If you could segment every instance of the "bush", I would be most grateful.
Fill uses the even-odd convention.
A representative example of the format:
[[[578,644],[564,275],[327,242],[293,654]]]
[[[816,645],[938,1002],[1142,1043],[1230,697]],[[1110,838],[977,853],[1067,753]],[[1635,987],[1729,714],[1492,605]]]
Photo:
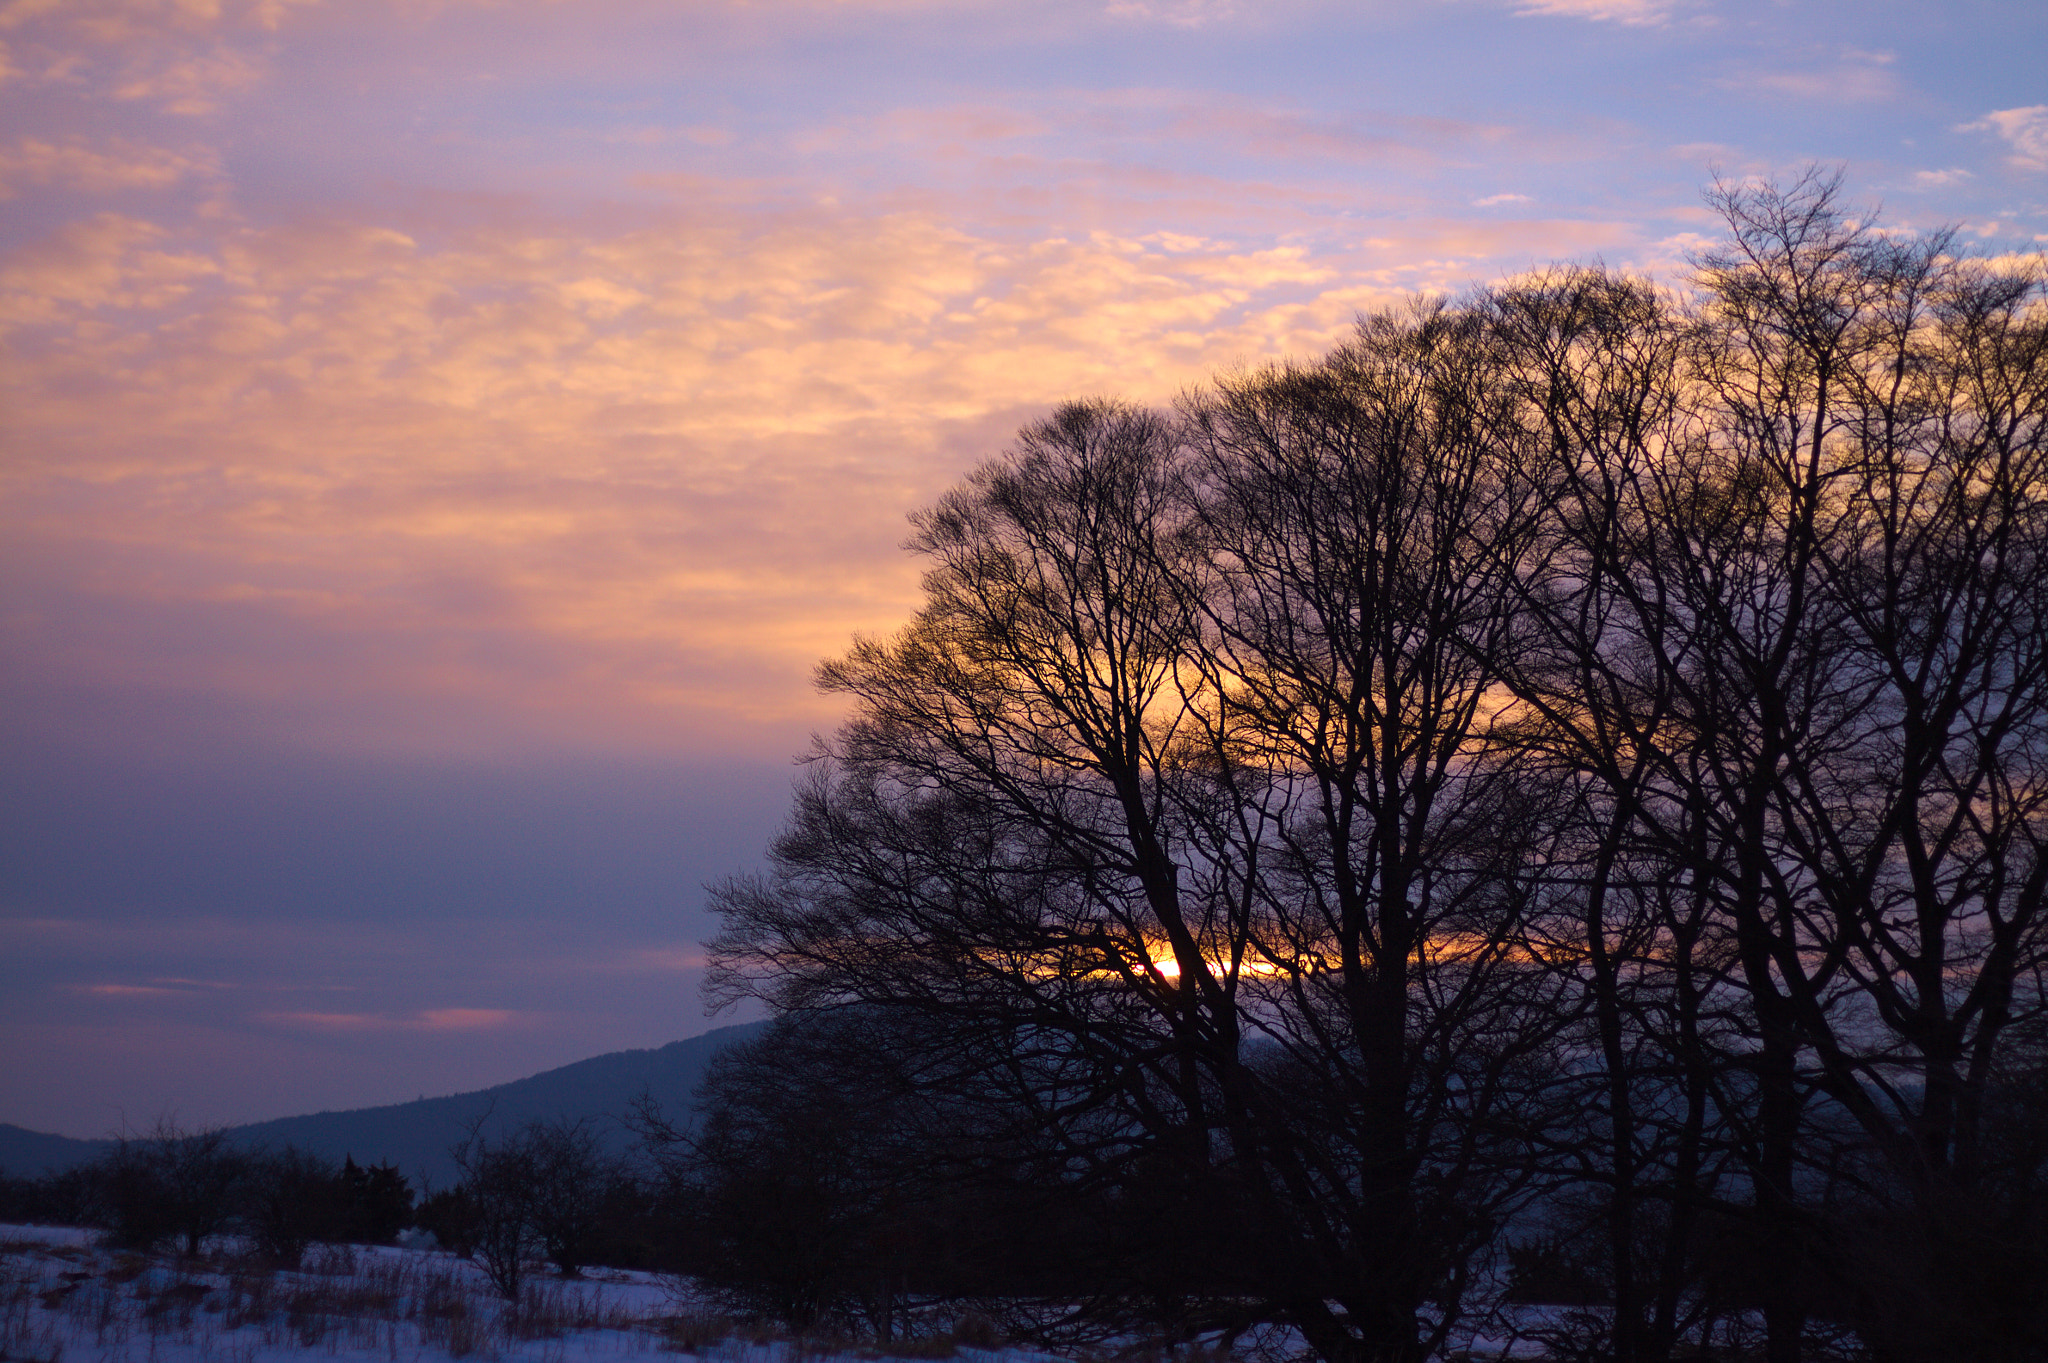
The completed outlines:
[[[367,1167],[358,1166],[350,1156],[336,1176],[341,1224],[336,1238],[359,1244],[393,1244],[400,1232],[414,1221],[414,1192],[403,1174],[388,1161]]]
[[[213,1127],[189,1133],[164,1120],[143,1136],[121,1136],[113,1150],[92,1165],[89,1176],[97,1206],[94,1220],[108,1231],[115,1245],[143,1252],[174,1241],[187,1256],[197,1256],[204,1240],[227,1229],[235,1217],[238,1196],[251,1170],[251,1159],[229,1143],[225,1130]]]
[[[297,1268],[309,1243],[334,1240],[344,1221],[341,1185],[333,1165],[308,1152],[291,1147],[253,1159],[245,1182],[241,1221],[260,1255],[282,1266]]]
[[[465,1185],[454,1188],[432,1191],[421,1200],[414,1219],[417,1226],[433,1235],[438,1244],[463,1259],[474,1255],[478,1239],[478,1211]]]

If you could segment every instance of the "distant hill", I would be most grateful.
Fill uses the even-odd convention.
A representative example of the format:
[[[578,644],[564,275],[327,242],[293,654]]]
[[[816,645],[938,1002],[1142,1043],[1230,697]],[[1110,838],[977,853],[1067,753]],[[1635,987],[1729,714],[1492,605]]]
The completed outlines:
[[[759,1033],[764,1022],[722,1028],[659,1048],[613,1052],[480,1091],[370,1108],[289,1117],[231,1128],[237,1143],[277,1147],[289,1144],[338,1160],[351,1155],[360,1165],[390,1160],[416,1182],[444,1188],[457,1180],[447,1149],[482,1117],[488,1134],[538,1118],[588,1118],[616,1149],[630,1139],[616,1121],[644,1091],[673,1112],[685,1108],[714,1055],[725,1046]],[[96,1157],[111,1146],[112,1141],[72,1139],[0,1124],[0,1170],[15,1177],[68,1168]]]
[[[49,1170],[63,1170],[91,1160],[111,1145],[112,1141],[79,1139],[34,1131],[0,1122],[0,1173],[12,1176],[30,1176]]]

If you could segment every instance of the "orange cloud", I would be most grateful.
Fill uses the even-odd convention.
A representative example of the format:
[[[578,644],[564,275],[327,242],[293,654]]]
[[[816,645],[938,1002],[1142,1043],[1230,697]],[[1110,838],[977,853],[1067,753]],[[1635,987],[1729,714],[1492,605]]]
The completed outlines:
[[[75,324],[102,309],[153,314],[185,298],[197,282],[218,273],[218,260],[198,252],[157,249],[169,236],[165,228],[131,216],[108,212],[68,224],[43,240],[16,252],[0,266],[0,335],[24,326]],[[100,333],[93,338],[98,344],[119,343]]]
[[[149,656],[151,686],[244,698],[325,697],[335,703],[295,739],[323,748],[482,743],[492,714],[538,731],[638,744],[748,744],[763,725],[831,722],[807,688],[810,665],[858,630],[889,627],[914,599],[914,567],[894,552],[904,515],[1000,446],[1019,420],[1070,394],[1113,391],[1160,403],[1223,364],[1327,348],[1362,307],[1499,272],[1495,261],[1624,245],[1628,231],[1608,224],[1419,222],[1352,243],[1253,244],[1183,233],[1057,235],[1034,240],[969,232],[932,213],[860,211],[824,203],[734,208],[709,200],[627,231],[573,236],[537,224],[387,226],[339,221],[205,232],[113,213],[70,224],[0,263],[0,310],[15,357],[3,382],[14,458],[1,478],[11,539],[47,589],[39,655],[99,675]]]
[[[265,43],[289,11],[319,2],[316,0],[65,0],[14,0],[0,9],[0,33],[8,33],[6,71],[32,85],[90,90],[119,101],[139,103],[182,118],[215,114],[228,99],[260,85],[270,66]]]
[[[0,199],[14,198],[29,186],[52,186],[89,194],[104,194],[127,190],[162,190],[189,178],[216,177],[222,172],[217,157],[204,147],[180,151],[142,145],[118,138],[96,145],[79,136],[54,140],[22,135],[10,146],[0,146]]]

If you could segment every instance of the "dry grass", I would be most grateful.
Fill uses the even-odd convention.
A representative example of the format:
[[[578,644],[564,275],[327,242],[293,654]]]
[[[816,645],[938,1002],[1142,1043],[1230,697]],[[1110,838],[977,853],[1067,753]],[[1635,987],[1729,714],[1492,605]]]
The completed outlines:
[[[705,1311],[685,1311],[660,1318],[658,1328],[663,1345],[670,1352],[698,1354],[734,1335],[736,1327],[734,1321],[726,1315]]]
[[[61,1363],[62,1349],[60,1334],[43,1298],[46,1291],[38,1280],[13,1272],[11,1263],[0,1269],[0,1363]]]
[[[509,1352],[561,1356],[560,1342],[583,1332],[613,1332],[620,1352],[652,1352],[666,1346],[674,1333],[670,1319],[620,1303],[595,1284],[531,1279],[516,1301],[504,1301],[466,1265],[445,1256],[377,1254],[344,1247],[315,1247],[295,1270],[284,1271],[248,1255],[223,1254],[196,1261],[72,1249],[24,1241],[0,1244],[0,1363],[61,1363],[64,1340],[90,1345],[96,1363],[153,1363],[165,1345],[183,1346],[210,1363],[251,1363],[259,1352],[370,1353],[397,1363],[416,1363],[437,1355],[489,1363]],[[693,1336],[698,1351],[717,1341]]]
[[[721,1317],[713,1318],[724,1333],[709,1326],[698,1335],[716,1346],[717,1363],[758,1363],[776,1363],[821,1363],[825,1360],[908,1360],[915,1363],[958,1358],[962,1350],[997,1351],[1008,1343],[990,1318],[975,1310],[957,1316],[906,1322],[906,1329],[886,1344],[878,1344],[870,1337],[827,1330],[793,1334],[769,1324],[754,1323],[742,1328]],[[704,1352],[706,1344],[685,1347],[687,1352]]]
[[[531,1276],[516,1301],[504,1301],[472,1266],[444,1255],[313,1246],[296,1267],[286,1270],[249,1253],[223,1252],[191,1260],[24,1242],[0,1243],[0,1363],[62,1363],[67,1340],[81,1363],[159,1363],[174,1350],[180,1363],[274,1363],[276,1354],[364,1355],[390,1363],[495,1362],[513,1354],[523,1363],[563,1363],[578,1336],[604,1335],[604,1352],[693,1355],[712,1363],[821,1363],[825,1360],[903,1360],[926,1363],[1003,1346],[997,1327],[982,1314],[925,1315],[885,1347],[868,1338],[823,1331],[801,1334],[720,1314],[680,1289],[660,1307],[643,1294],[641,1308],[600,1282]]]

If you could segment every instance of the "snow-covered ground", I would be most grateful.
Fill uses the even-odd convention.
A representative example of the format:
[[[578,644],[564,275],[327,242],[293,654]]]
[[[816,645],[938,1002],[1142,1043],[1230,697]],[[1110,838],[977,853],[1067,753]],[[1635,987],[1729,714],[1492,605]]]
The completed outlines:
[[[871,1363],[877,1351],[839,1352],[736,1331],[683,1283],[646,1273],[593,1269],[574,1282],[540,1275],[528,1280],[516,1305],[504,1301],[477,1267],[444,1251],[378,1247],[312,1247],[296,1271],[272,1270],[223,1245],[194,1262],[100,1248],[93,1230],[0,1224],[0,1363],[492,1363],[683,1363],[686,1355],[696,1363]],[[958,1347],[952,1363],[1072,1363],[1035,1350]],[[908,1349],[927,1363],[937,1354],[927,1347]]]
[[[682,1363],[678,1355],[694,1355],[698,1363],[847,1363],[876,1357],[874,1350],[840,1354],[735,1332],[683,1284],[644,1273],[592,1269],[582,1281],[532,1277],[515,1306],[504,1301],[475,1266],[445,1252],[403,1248],[314,1246],[298,1271],[273,1271],[234,1253],[231,1246],[189,1263],[99,1248],[95,1231],[0,1224],[0,1363],[451,1363],[618,1363]],[[1540,1338],[1567,1323],[1560,1308],[1505,1308],[1461,1338],[1450,1357],[1462,1360],[1537,1359],[1548,1353]],[[1022,1348],[984,1350],[960,1347],[954,1363],[1074,1363]],[[1296,1338],[1246,1341],[1245,1362],[1296,1353]],[[933,1349],[909,1350],[930,1361]]]
[[[650,1275],[601,1272],[580,1283],[538,1278],[516,1306],[503,1302],[473,1266],[444,1253],[388,1248],[312,1248],[297,1272],[270,1271],[227,1251],[190,1264],[96,1248],[92,1231],[0,1225],[0,1360],[52,1363],[305,1363],[308,1352],[341,1363],[438,1363],[451,1358],[492,1363],[581,1363],[662,1352],[693,1328],[692,1307]]]

